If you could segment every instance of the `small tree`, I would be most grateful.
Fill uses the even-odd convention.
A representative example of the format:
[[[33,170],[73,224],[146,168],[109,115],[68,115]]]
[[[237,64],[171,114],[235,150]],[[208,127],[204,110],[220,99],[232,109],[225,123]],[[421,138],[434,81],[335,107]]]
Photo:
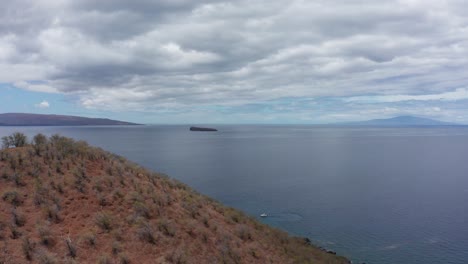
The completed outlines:
[[[39,133],[33,137],[33,146],[35,151],[37,155],[41,155],[40,154],[45,147],[45,144],[46,146],[48,140],[46,136],[42,134]]]
[[[40,133],[36,135],[33,138],[33,144],[37,146],[41,145],[45,145],[47,142],[47,137],[44,135]]]
[[[6,136],[2,137],[2,148],[4,149],[8,149],[11,145],[10,137]]]
[[[13,145],[16,147],[21,147],[25,146],[27,142],[27,138],[25,134],[18,132],[16,132],[9,136],[12,144]]]
[[[27,143],[27,138],[25,134],[18,132],[16,132],[11,135],[2,137],[2,146],[4,149],[9,148],[12,146],[17,147],[22,147],[26,145]]]

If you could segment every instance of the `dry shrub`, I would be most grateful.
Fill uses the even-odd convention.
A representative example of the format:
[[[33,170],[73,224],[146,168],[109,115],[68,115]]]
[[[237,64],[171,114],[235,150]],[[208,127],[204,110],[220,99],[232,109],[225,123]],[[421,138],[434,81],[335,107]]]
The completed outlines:
[[[59,263],[59,262],[55,256],[56,255],[54,255],[50,253],[45,250],[41,250],[36,254],[36,258],[39,264],[55,264]]]
[[[104,255],[100,256],[100,257],[98,261],[98,264],[112,264],[112,262],[111,258],[107,255]]]
[[[118,241],[114,241],[112,244],[112,254],[116,255],[122,251],[122,246]]]
[[[10,235],[11,239],[15,239],[19,238],[22,234],[18,227],[15,225],[13,224],[9,226],[10,230]]]
[[[28,236],[27,236],[23,238],[22,241],[21,245],[22,251],[24,255],[27,260],[32,260],[33,253],[34,249],[34,243],[32,242],[31,241]]]
[[[174,237],[176,232],[175,227],[172,223],[172,222],[167,219],[168,218],[163,218],[158,221],[158,229],[164,234],[171,237]]]
[[[95,218],[95,222],[99,228],[100,227],[103,230],[107,232],[111,231],[114,225],[114,222],[113,217],[110,213],[106,212],[100,212],[99,214],[98,212]]]
[[[252,232],[250,227],[246,225],[242,224],[242,225],[237,226],[235,230],[236,235],[240,238],[245,241],[250,240],[252,240]]]
[[[186,250],[182,249],[182,247],[180,247],[175,250],[167,255],[166,256],[166,260],[170,262],[171,263],[179,264],[183,264],[188,263],[188,258]]]
[[[120,253],[118,257],[119,259],[119,264],[130,264],[131,262],[129,257],[124,253]]]
[[[71,239],[70,237],[67,237],[65,240],[68,252],[68,255],[73,258],[75,258],[77,255],[77,248],[75,244]]]
[[[137,215],[143,217],[147,219],[150,219],[151,217],[151,211],[149,207],[144,202],[136,201],[133,205],[134,210]]]
[[[47,205],[43,207],[44,214],[47,220],[51,221],[52,222],[57,223],[61,222],[60,209],[58,205],[57,204],[53,204],[51,205]]]
[[[24,214],[17,209],[16,208],[12,210],[12,216],[13,224],[19,227],[20,227],[24,226],[26,222],[26,218]]]
[[[23,202],[23,200],[19,192],[15,190],[10,190],[12,191],[7,191],[3,193],[2,197],[3,201],[5,201],[13,205],[14,206],[20,206]]]
[[[88,245],[94,247],[97,245],[97,240],[95,232],[91,231],[89,231],[82,236],[82,240]]]
[[[151,244],[156,244],[157,240],[158,240],[154,230],[148,222],[144,222],[140,224],[140,226],[137,231],[137,235],[140,239],[145,241]]]
[[[46,246],[52,246],[55,244],[55,240],[53,236],[49,226],[46,224],[41,224],[37,226],[37,230],[40,240],[41,243]]]

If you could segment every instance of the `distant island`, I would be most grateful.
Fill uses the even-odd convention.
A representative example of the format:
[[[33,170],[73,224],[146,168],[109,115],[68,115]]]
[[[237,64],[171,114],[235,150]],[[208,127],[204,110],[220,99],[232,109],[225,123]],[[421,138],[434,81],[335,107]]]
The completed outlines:
[[[115,120],[108,119],[104,118],[91,118],[75,116],[59,115],[45,115],[41,114],[19,113],[5,113],[0,115],[0,126],[78,126],[101,125],[109,126],[116,125],[139,125],[139,124]]]
[[[333,125],[357,126],[455,126],[459,124],[440,121],[431,119],[412,116],[398,116],[393,118],[383,119],[376,119],[365,121],[352,122],[342,123],[337,123]]]
[[[190,126],[190,131],[194,131],[209,132],[214,132],[218,131],[217,129],[213,128],[202,127],[198,127],[192,126],[191,128]]]

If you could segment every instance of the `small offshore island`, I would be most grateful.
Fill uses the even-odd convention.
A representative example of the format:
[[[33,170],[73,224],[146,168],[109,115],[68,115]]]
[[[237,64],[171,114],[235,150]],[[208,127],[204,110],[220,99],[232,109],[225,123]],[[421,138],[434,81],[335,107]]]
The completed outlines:
[[[287,233],[263,224],[239,211],[225,206],[179,182],[164,175],[149,171],[121,157],[91,146],[85,142],[54,135],[49,138],[41,134],[36,135],[31,142],[21,132],[2,138],[3,146],[0,155],[0,263],[219,263],[287,263],[344,264],[350,261],[311,244],[308,238],[291,237]]]
[[[189,130],[192,131],[207,132],[214,132],[218,131],[217,129],[213,128],[201,127],[191,126]]]

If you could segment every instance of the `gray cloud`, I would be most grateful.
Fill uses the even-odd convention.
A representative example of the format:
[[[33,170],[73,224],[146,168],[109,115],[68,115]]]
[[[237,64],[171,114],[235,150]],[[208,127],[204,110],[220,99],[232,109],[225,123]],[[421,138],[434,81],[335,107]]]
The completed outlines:
[[[468,7],[461,0],[444,1],[400,0],[378,1],[265,1],[196,1],[180,0],[151,1],[147,0],[135,1],[122,0],[114,1],[74,1],[21,0],[6,2],[0,12],[0,82],[11,83],[22,89],[70,94],[85,107],[110,110],[123,108],[139,111],[174,111],[195,106],[238,106],[287,98],[299,98],[379,96],[418,96],[448,93],[467,87],[468,51]]]

